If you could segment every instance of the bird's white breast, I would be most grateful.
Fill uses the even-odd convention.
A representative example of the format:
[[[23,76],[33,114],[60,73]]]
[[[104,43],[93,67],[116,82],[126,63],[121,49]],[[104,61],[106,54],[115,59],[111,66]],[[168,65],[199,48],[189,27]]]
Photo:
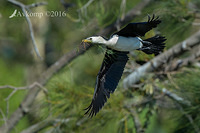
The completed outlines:
[[[130,51],[138,49],[142,47],[141,39],[138,37],[126,37],[115,35],[111,38],[110,37],[109,43],[110,41],[110,47],[113,49],[120,51]]]

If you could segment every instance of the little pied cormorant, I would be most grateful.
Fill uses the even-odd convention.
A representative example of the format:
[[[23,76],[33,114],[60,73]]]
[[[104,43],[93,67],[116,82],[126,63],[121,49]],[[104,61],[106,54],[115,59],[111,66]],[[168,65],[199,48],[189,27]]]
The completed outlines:
[[[158,35],[155,36],[147,39],[146,40],[142,40],[139,36],[144,36],[146,32],[150,31],[153,28],[157,27],[157,25],[162,22],[161,21],[158,16],[156,19],[154,14],[153,17],[148,16],[148,22],[130,23],[119,31],[113,34],[110,38],[111,39],[105,39],[104,37],[98,36],[93,36],[83,40],[82,42],[88,43],[92,43],[105,45],[107,46],[107,50],[106,50],[104,59],[99,72],[97,76],[93,98],[91,104],[85,109],[87,114],[91,117],[92,117],[98,113],[99,111],[104,105],[107,100],[110,96],[110,93],[113,93],[117,86],[119,81],[121,78],[124,68],[128,60],[128,56],[126,55],[130,52],[128,51],[136,50],[140,50],[146,53],[147,54],[153,54],[157,55],[161,52],[162,52],[165,46],[165,37]]]

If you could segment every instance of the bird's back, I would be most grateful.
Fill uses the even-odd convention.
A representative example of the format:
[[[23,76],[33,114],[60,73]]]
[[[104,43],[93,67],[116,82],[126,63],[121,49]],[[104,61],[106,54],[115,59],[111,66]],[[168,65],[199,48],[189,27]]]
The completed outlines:
[[[117,37],[118,38],[115,45],[111,46],[111,48],[116,50],[123,51],[132,51],[138,49],[142,47],[141,39],[138,37],[129,37],[117,36],[113,36],[113,38]]]

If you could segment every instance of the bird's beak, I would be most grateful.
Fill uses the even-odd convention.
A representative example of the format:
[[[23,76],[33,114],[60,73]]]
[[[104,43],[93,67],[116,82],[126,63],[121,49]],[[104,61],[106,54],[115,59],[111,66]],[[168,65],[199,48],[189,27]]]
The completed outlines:
[[[87,43],[91,43],[92,41],[87,39],[83,39],[85,40],[82,40],[82,42]]]

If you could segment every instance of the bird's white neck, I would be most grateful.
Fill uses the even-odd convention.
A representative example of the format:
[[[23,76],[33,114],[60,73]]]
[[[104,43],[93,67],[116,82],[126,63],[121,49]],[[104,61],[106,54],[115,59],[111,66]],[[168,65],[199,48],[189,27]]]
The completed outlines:
[[[112,36],[109,40],[107,40],[103,38],[99,38],[99,44],[103,44],[109,47],[114,47],[112,46],[116,45],[117,42],[119,37],[116,35]]]
[[[105,44],[106,45],[107,44],[109,40],[107,40],[102,37],[103,38],[99,38],[98,41],[99,44]]]

